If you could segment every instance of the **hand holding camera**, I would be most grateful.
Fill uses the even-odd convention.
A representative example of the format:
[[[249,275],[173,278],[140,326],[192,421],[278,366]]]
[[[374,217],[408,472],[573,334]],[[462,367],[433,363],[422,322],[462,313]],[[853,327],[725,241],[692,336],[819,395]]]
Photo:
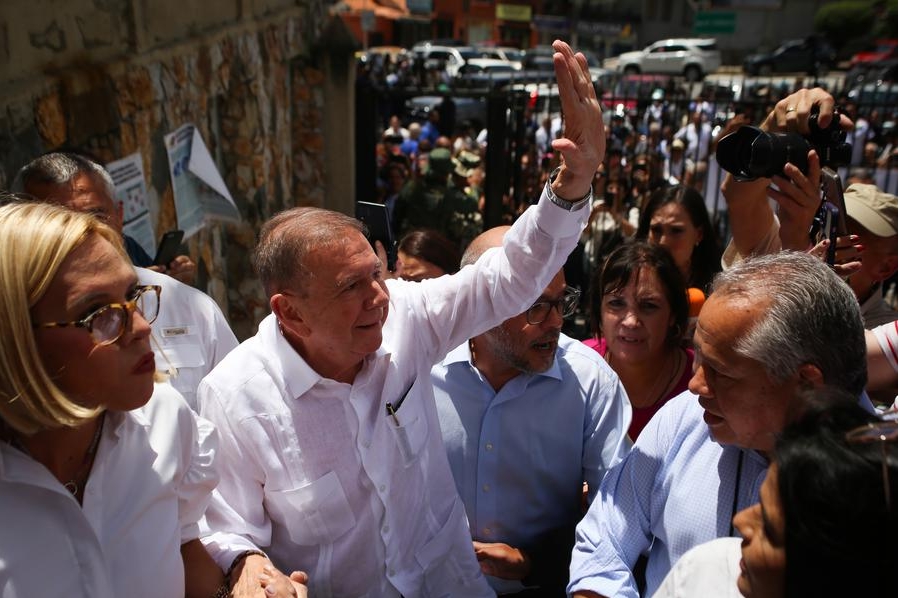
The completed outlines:
[[[787,163],[795,165],[804,174],[809,174],[808,154],[813,149],[818,155],[821,166],[837,167],[847,165],[851,157],[851,148],[845,141],[847,130],[852,128],[852,121],[834,111],[833,98],[823,90],[818,88],[811,90],[801,90],[780,101],[759,127],[741,126],[737,131],[722,138],[718,143],[716,155],[719,165],[740,180],[748,181],[760,178],[769,178],[782,174]]]
[[[783,248],[805,250],[809,245],[809,232],[815,223],[824,222],[827,208],[835,208],[840,212],[833,221],[841,225],[835,230],[845,235],[840,186],[835,169],[849,163],[852,148],[845,143],[846,133],[853,125],[849,119],[835,111],[833,98],[823,89],[802,89],[780,101],[759,127],[741,126],[719,141],[716,154],[719,164],[737,181],[749,182],[761,179],[771,179],[764,193],[779,204],[780,238]],[[749,238],[759,238],[763,232],[750,229]],[[822,186],[825,191],[824,202],[821,197]]]

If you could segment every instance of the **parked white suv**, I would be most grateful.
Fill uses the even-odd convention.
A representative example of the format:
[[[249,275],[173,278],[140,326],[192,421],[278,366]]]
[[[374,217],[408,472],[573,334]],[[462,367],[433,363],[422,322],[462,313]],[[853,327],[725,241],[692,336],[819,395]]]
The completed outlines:
[[[470,46],[462,46],[454,47],[448,46],[429,45],[420,47],[413,46],[412,52],[424,58],[426,67],[431,68],[444,68],[451,77],[456,77],[460,68],[469,60],[481,57],[480,53]]]
[[[706,74],[715,72],[721,66],[721,56],[715,39],[689,38],[659,40],[641,51],[627,52],[618,56],[617,71],[629,74],[644,73],[682,75],[689,81],[700,81]]]

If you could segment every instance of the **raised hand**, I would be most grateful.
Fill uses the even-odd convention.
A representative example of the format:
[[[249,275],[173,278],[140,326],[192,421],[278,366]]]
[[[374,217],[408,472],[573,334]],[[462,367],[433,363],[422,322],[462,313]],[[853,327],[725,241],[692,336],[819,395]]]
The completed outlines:
[[[595,171],[605,157],[606,139],[600,104],[597,98],[585,57],[581,53],[575,54],[567,43],[557,40],[553,44],[555,51],[553,59],[564,120],[564,137],[552,141],[552,148],[561,153],[563,160],[562,168],[553,185],[553,190],[558,196],[571,200],[579,199],[589,191]]]

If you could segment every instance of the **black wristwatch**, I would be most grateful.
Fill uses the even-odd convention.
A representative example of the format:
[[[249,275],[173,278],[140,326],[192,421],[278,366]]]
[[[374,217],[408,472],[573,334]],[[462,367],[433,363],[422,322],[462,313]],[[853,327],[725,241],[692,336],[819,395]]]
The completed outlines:
[[[552,188],[552,184],[560,171],[561,167],[558,167],[551,172],[546,184],[546,193],[550,201],[556,205],[568,211],[577,211],[590,201],[593,196],[593,190],[592,185],[585,196],[578,200],[573,201],[561,198],[556,195]]]

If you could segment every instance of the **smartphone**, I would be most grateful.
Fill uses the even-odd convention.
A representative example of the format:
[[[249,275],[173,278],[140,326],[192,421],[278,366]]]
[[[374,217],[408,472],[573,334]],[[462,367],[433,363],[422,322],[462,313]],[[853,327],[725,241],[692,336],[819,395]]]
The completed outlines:
[[[172,230],[165,233],[160,240],[155,257],[153,261],[153,265],[162,266],[167,266],[178,254],[184,234],[183,230]]]
[[[396,243],[393,233],[386,205],[372,202],[356,201],[356,218],[362,221],[368,229],[368,238],[373,248],[375,247],[375,241],[380,241],[386,250],[388,259],[387,268],[392,273],[395,269],[397,252]]]
[[[832,204],[836,211],[833,215],[836,217],[835,227],[837,236],[845,236],[849,234],[848,228],[845,215],[846,211],[844,199],[842,182],[838,174],[832,169],[828,167],[823,167],[821,173],[821,183],[825,202]]]
[[[826,201],[822,207],[823,214],[821,230],[817,240],[828,239],[829,243],[826,254],[826,263],[832,267],[835,262],[835,254],[837,246],[839,210],[835,205]]]

